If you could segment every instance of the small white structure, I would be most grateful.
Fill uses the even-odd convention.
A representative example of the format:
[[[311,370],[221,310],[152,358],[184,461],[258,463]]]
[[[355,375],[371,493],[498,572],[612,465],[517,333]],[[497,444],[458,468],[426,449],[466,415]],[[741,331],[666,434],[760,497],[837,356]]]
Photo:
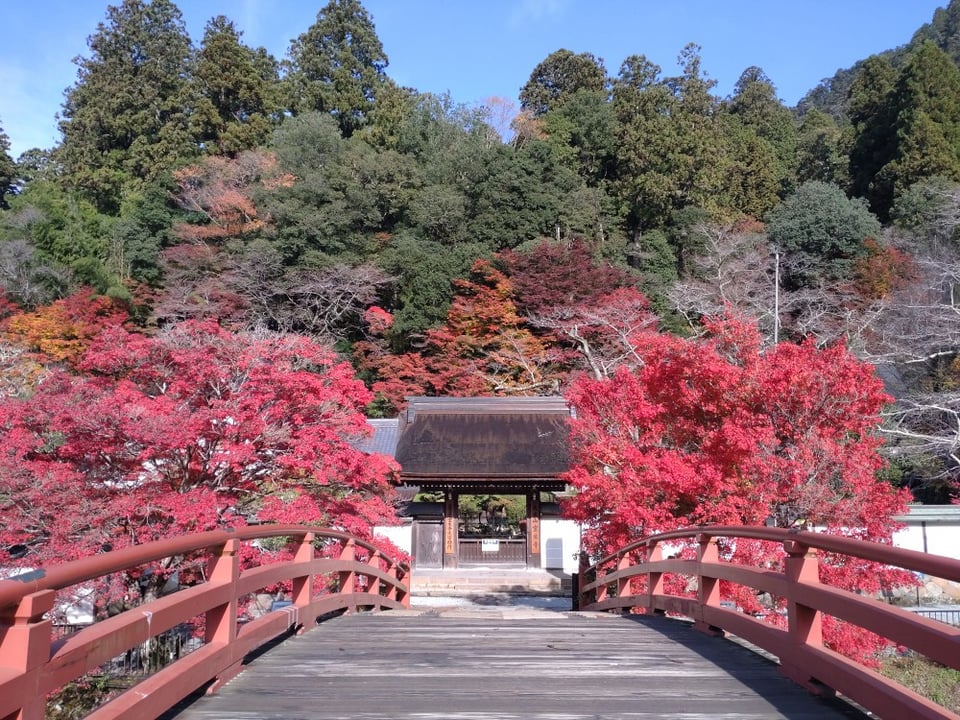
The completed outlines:
[[[893,535],[893,544],[897,547],[953,558],[960,559],[960,505],[914,505],[909,508],[909,513],[893,518],[906,526],[897,532]]]

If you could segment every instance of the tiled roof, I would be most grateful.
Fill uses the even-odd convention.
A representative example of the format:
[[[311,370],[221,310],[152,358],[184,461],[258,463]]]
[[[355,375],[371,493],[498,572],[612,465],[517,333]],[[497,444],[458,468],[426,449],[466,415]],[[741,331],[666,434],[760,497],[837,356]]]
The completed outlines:
[[[395,456],[401,466],[403,478],[554,478],[568,469],[568,419],[571,413],[562,398],[424,398],[411,399],[406,421],[401,428]]]
[[[399,433],[399,418],[390,419],[368,419],[367,424],[372,429],[372,433],[369,437],[357,438],[351,443],[355,448],[367,453],[376,453],[394,457]]]

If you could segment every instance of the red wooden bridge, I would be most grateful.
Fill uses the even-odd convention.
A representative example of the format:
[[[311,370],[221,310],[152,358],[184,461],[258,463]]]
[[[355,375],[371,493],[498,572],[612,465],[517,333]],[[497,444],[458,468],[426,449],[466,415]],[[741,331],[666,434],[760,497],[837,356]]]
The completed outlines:
[[[883,718],[960,718],[955,714],[823,646],[820,619],[826,614],[854,623],[945,666],[960,669],[960,629],[821,582],[817,553],[828,552],[869,560],[960,583],[960,561],[822,534],[747,527],[702,527],[645,538],[587,568],[579,577],[578,613],[503,612],[463,614],[410,610],[410,569],[360,540],[338,532],[298,526],[258,526],[230,532],[210,532],[117,551],[0,581],[0,719],[35,720],[48,716],[50,698],[63,687],[97,688],[105,669],[192,623],[204,630],[165,656],[155,671],[124,690],[114,687],[107,701],[86,715],[91,718],[509,718],[793,718],[865,717],[863,709]],[[165,559],[202,553],[208,557],[205,581],[119,613],[68,635],[58,633],[58,593]],[[787,600],[788,610],[783,628],[768,624],[720,603],[719,582],[730,581]],[[717,539],[773,540],[784,548],[783,571],[730,564],[718,550]],[[292,559],[240,570],[241,543],[261,543],[274,537],[297,543]],[[290,583],[290,602],[249,620],[240,611],[246,598],[280,583]],[[663,558],[662,547],[692,539],[699,550],[694,559]],[[671,573],[689,578],[696,597],[669,594],[664,581]]]

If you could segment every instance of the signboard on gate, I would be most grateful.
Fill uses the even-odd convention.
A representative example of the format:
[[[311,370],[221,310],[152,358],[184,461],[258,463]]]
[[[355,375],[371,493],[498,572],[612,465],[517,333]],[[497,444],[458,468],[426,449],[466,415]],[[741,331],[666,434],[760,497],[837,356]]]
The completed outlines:
[[[444,553],[448,555],[456,554],[456,544],[457,526],[455,518],[446,517],[444,521]]]
[[[500,548],[500,543],[498,539],[481,539],[481,548],[482,552],[499,552]]]
[[[528,519],[528,528],[529,550],[530,553],[535,555],[540,553],[540,517],[532,517]]]

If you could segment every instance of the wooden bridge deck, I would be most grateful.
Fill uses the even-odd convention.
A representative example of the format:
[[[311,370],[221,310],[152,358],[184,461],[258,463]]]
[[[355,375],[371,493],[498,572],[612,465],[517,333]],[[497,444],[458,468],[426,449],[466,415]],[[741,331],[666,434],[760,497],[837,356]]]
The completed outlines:
[[[827,720],[864,717],[842,702],[819,700],[778,674],[773,664],[739,645],[696,632],[683,623],[664,619],[523,609],[433,610],[350,615],[331,620],[303,636],[291,638],[259,657],[216,695],[197,699],[174,716],[181,720],[313,719],[476,720],[550,719],[554,720],[683,718]]]

